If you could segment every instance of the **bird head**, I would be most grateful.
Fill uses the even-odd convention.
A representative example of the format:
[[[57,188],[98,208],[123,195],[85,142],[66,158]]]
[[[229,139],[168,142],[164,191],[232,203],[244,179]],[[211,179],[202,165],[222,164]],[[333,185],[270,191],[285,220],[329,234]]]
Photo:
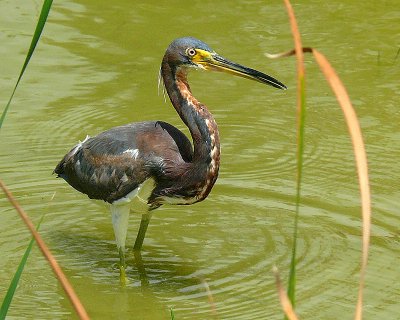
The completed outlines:
[[[231,61],[219,55],[206,44],[198,39],[191,37],[177,38],[169,45],[164,56],[164,61],[174,68],[191,67],[207,70],[224,72],[260,82],[281,89],[286,89],[285,85],[276,79],[268,75],[254,69],[249,68]]]

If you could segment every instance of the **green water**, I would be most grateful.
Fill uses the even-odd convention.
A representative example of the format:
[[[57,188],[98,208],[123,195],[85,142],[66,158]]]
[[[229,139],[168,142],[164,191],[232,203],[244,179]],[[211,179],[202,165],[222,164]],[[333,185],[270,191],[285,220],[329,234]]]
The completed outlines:
[[[174,307],[176,319],[282,319],[271,268],[275,265],[281,270],[283,280],[287,281],[292,242],[295,184],[295,62],[293,58],[270,61],[263,54],[284,51],[293,47],[286,11],[280,1],[269,2],[251,1],[236,4],[231,1],[169,2],[103,1],[55,1],[43,36],[18,90],[0,134],[0,176],[35,223],[45,214],[41,232],[93,319],[169,319],[169,308]],[[128,285],[122,289],[118,282],[118,260],[108,208],[103,203],[91,201],[51,174],[58,161],[76,142],[113,126],[135,121],[162,119],[186,130],[173,109],[156,90],[160,59],[172,39],[190,34],[201,39],[223,56],[272,75],[290,88],[284,92],[253,82],[216,73],[192,72],[190,82],[195,96],[209,107],[219,124],[222,148],[220,176],[210,196],[203,202],[192,206],[159,208],[154,214],[143,249],[143,266],[136,265],[132,256],[128,257]],[[330,59],[347,88],[360,120],[368,154],[373,203],[372,236],[366,283],[364,310],[365,319],[398,319],[400,315],[399,229],[400,169],[399,162],[400,138],[400,57],[395,58],[399,49],[400,11],[398,1],[309,1],[293,3],[305,46],[315,46]],[[359,196],[351,145],[340,109],[311,57],[306,56],[307,114],[303,188],[298,245],[297,311],[302,319],[348,319],[353,317],[358,287],[361,243]],[[30,257],[9,313],[11,319],[68,319],[76,317],[64,293],[36,247]],[[41,1],[0,1],[0,105],[5,106],[16,80],[32,35],[41,6]],[[0,194],[0,302],[30,238],[23,224],[4,196]],[[127,242],[132,246],[140,217],[132,215]]]

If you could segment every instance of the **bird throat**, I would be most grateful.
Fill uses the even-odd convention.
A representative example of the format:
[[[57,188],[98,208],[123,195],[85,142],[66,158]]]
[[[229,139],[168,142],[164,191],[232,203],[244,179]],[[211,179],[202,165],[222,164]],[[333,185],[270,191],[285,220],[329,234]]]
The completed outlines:
[[[171,72],[168,76],[163,72],[164,83],[168,94],[173,105],[183,121],[189,129],[192,137],[194,148],[193,167],[203,171],[198,173],[202,176],[201,182],[198,186],[198,193],[194,202],[200,201],[207,197],[213,186],[218,176],[220,161],[220,144],[219,133],[216,121],[205,105],[199,102],[193,95],[187,80],[187,68],[178,68],[175,72]]]

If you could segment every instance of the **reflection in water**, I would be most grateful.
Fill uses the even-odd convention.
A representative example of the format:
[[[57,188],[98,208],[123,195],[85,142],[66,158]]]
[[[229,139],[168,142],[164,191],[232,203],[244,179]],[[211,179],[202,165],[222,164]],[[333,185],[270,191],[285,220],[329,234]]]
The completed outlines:
[[[40,230],[94,319],[167,319],[172,306],[178,319],[282,319],[270,269],[276,264],[286,282],[291,252],[295,166],[295,92],[293,60],[263,61],[263,52],[282,51],[292,44],[285,13],[281,4],[257,4],[240,8],[226,2],[213,2],[213,14],[204,3],[140,5],[134,2],[103,3],[86,1],[82,4],[65,1],[54,6],[40,44],[17,93],[1,133],[0,146],[0,168],[2,178],[35,222],[46,213]],[[221,131],[222,154],[220,177],[211,195],[205,202],[189,207],[160,208],[153,219],[140,261],[129,251],[127,274],[131,282],[124,288],[119,286],[118,259],[107,209],[72,191],[51,175],[54,166],[70,145],[107,128],[132,121],[163,119],[184,129],[172,107],[157,95],[157,78],[160,60],[168,43],[174,38],[189,34],[203,39],[223,54],[257,69],[286,76],[289,88],[284,96],[243,80],[194,72],[190,80],[195,95],[211,108]],[[377,49],[382,61],[391,61],[397,50],[392,26],[397,24],[398,15],[368,1],[360,5],[348,3],[338,6],[313,1],[297,9],[307,41],[324,50],[346,83],[361,120],[369,159],[374,208],[371,252],[365,296],[365,317],[380,319],[391,318],[398,312],[397,263],[399,254],[398,181],[400,175],[396,151],[399,147],[397,94],[400,90],[397,63],[376,63]],[[337,319],[354,312],[361,249],[358,188],[349,141],[340,111],[312,66],[307,70],[307,113],[304,179],[298,244],[298,308],[302,318],[322,318]],[[39,252],[34,248],[10,310],[11,318],[69,319],[73,311]],[[3,63],[0,77],[2,102],[8,99],[7,89],[18,71],[29,40],[29,18],[39,9],[2,1],[0,5],[0,23],[5,36],[0,51]],[[3,196],[0,200],[0,292],[4,292],[30,238]],[[140,217],[132,214],[128,239],[132,243]],[[110,15],[110,5],[118,7],[117,14]],[[360,32],[349,34],[349,26]]]
[[[140,251],[135,251],[133,252],[134,258],[134,260],[138,275],[139,275],[140,281],[142,287],[146,287],[148,286],[150,282],[147,275],[145,266],[143,262],[142,255]]]

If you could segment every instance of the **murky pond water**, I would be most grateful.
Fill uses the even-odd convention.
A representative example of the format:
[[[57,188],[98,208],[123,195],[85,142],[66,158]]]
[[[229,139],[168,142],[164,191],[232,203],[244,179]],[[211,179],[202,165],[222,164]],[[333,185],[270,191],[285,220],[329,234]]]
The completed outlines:
[[[293,47],[286,13],[281,2],[250,1],[240,4],[224,1],[136,3],[131,1],[63,1],[54,3],[44,34],[18,90],[0,136],[0,176],[35,222],[45,213],[40,232],[56,256],[93,319],[169,319],[169,308],[174,307],[176,319],[282,319],[271,268],[276,264],[286,282],[291,252],[295,185],[295,63],[293,59],[269,61],[263,53],[284,51]],[[195,95],[210,108],[219,124],[222,152],[220,177],[207,201],[188,207],[162,207],[156,211],[144,243],[142,264],[136,264],[130,251],[128,259],[129,284],[121,289],[118,280],[118,260],[108,208],[103,203],[91,201],[51,174],[54,167],[69,148],[88,134],[93,135],[113,126],[135,121],[161,119],[187,131],[171,106],[157,91],[157,77],[161,58],[170,40],[184,35],[192,35],[206,42],[223,56],[273,75],[290,87],[284,92],[242,79],[214,73],[192,72],[190,82]],[[399,317],[400,280],[399,261],[400,138],[399,123],[400,62],[397,56],[400,14],[397,1],[306,2],[294,4],[305,45],[319,48],[331,61],[346,85],[360,119],[368,152],[373,200],[372,242],[365,295],[365,315],[367,319],[395,319]],[[359,197],[351,147],[341,112],[311,57],[307,57],[307,113],[304,181],[299,231],[297,309],[302,319],[338,319],[352,316],[358,287],[361,242]],[[77,317],[38,249],[33,249],[9,313],[11,319],[68,319]],[[9,98],[31,37],[41,5],[40,1],[1,1],[0,6],[0,100],[3,107]],[[0,200],[0,300],[31,237],[2,194]],[[127,243],[133,244],[140,217],[132,215]]]

